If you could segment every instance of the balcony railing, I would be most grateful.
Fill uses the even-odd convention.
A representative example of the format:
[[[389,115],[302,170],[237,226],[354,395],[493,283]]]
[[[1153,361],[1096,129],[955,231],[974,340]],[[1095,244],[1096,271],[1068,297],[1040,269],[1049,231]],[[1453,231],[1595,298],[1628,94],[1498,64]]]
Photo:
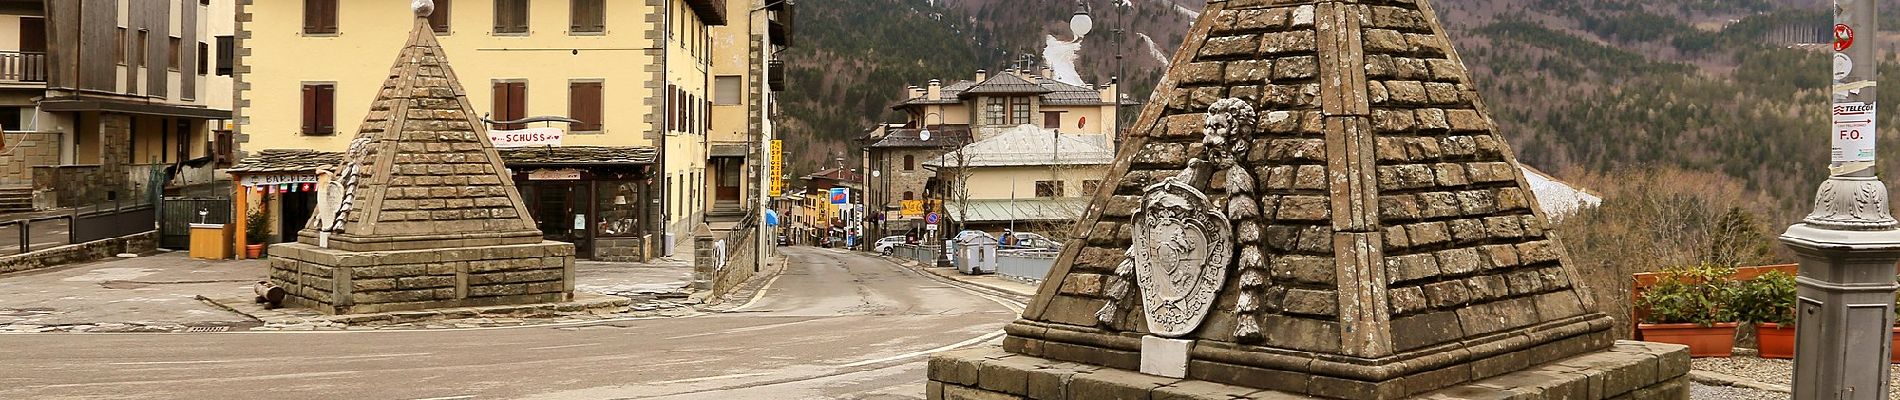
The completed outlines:
[[[47,53],[42,52],[0,51],[0,82],[45,82],[48,74],[46,62]]]
[[[686,0],[687,5],[703,20],[709,25],[717,25],[722,26],[727,23],[726,8],[726,0]]]

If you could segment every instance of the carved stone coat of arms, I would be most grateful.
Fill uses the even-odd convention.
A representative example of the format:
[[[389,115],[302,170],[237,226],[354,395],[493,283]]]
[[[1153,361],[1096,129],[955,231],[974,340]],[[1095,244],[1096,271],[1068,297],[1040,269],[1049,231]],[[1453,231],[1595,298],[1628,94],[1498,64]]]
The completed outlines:
[[[1232,255],[1231,228],[1225,217],[1215,209],[1203,193],[1178,179],[1168,179],[1146,188],[1141,204],[1132,217],[1138,226],[1132,230],[1133,242],[1129,252],[1150,333],[1162,337],[1181,337],[1195,330],[1206,316],[1226,278],[1226,268]]]

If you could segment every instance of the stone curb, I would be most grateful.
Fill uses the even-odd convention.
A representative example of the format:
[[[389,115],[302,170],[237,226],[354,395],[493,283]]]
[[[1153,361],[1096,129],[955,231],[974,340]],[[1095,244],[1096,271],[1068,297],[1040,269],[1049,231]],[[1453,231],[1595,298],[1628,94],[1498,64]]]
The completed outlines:
[[[580,312],[622,309],[632,306],[632,298],[600,295],[596,298],[568,302],[543,304],[448,308],[444,309],[343,315],[322,315],[305,317],[274,310],[266,310],[243,297],[215,299],[198,295],[199,300],[267,324],[286,324],[323,323],[347,325],[362,325],[408,323],[463,318],[547,314],[563,312]]]
[[[1689,374],[1692,381],[1701,384],[1737,387],[1786,394],[1792,394],[1790,386],[1761,382],[1736,376],[1711,371],[1691,370]]]
[[[1010,296],[1035,297],[1034,291],[1026,294],[1007,288],[985,283],[972,281],[955,274],[943,274],[928,267],[923,267],[921,263],[887,256],[875,256],[894,264],[911,269],[923,274],[955,281],[962,284],[978,287],[988,291]]]

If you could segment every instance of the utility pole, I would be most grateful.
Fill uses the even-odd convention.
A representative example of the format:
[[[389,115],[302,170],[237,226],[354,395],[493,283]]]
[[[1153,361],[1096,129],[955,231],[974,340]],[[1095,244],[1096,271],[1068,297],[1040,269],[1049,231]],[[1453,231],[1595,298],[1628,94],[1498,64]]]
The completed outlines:
[[[1818,190],[1814,211],[1801,222],[1790,227],[1780,238],[1799,258],[1796,355],[1793,382],[1793,398],[1803,400],[1838,399],[1888,399],[1889,357],[1894,318],[1895,266],[1900,257],[1900,227],[1889,211],[1887,188],[1876,176],[1875,161],[1877,66],[1880,60],[1875,0],[1835,0],[1831,101],[1832,128],[1829,132],[1832,143],[1830,175]]]

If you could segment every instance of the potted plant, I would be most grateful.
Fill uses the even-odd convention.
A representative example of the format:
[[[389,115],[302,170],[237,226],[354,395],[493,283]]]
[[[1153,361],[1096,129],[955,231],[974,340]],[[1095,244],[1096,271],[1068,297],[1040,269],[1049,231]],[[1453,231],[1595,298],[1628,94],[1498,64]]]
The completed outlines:
[[[1796,303],[1796,288],[1794,276],[1781,271],[1771,271],[1738,284],[1729,304],[1739,322],[1755,324],[1757,334],[1759,355],[1764,358],[1792,359],[1794,350],[1794,307]]]
[[[1695,267],[1675,268],[1665,271],[1655,284],[1648,289],[1639,302],[1639,306],[1647,309],[1648,313],[1637,327],[1645,340],[1688,345],[1692,357],[1726,357],[1731,355],[1737,319],[1733,310],[1725,306],[1736,291],[1737,283],[1729,279],[1733,269],[1704,265]]]
[[[245,231],[247,245],[244,250],[247,258],[255,259],[262,257],[268,238],[268,217],[264,212],[258,211],[253,211],[247,215],[246,232]]]

